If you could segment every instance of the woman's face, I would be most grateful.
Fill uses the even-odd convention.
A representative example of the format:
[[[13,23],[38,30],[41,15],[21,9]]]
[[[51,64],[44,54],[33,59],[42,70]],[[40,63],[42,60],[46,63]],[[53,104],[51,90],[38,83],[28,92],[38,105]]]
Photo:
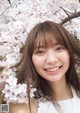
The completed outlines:
[[[65,78],[65,75],[69,67],[70,63],[70,56],[68,50],[63,46],[57,43],[58,42],[54,39],[53,38],[54,42],[53,47],[45,48],[44,45],[40,45],[40,47],[36,48],[38,47],[36,47],[32,56],[32,61],[35,68],[38,74],[49,82],[54,82],[52,83],[57,82],[64,80],[63,78]]]

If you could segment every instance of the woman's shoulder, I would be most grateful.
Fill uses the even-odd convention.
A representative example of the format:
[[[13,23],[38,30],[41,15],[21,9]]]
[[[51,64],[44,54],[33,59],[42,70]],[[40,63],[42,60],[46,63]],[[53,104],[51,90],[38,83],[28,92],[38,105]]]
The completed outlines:
[[[79,91],[78,95],[76,90],[71,84],[71,90],[74,98],[78,98],[79,101],[80,99],[80,91]]]
[[[29,104],[26,103],[22,104],[16,104],[10,103],[9,106],[9,113],[30,113],[30,107],[31,109],[31,113],[37,113],[37,105],[35,100],[31,100],[30,102],[30,106],[29,108]]]
[[[46,112],[50,113],[54,113],[55,112],[56,113],[55,107],[53,106],[52,102],[44,98],[44,99],[39,100],[38,113],[48,113]]]

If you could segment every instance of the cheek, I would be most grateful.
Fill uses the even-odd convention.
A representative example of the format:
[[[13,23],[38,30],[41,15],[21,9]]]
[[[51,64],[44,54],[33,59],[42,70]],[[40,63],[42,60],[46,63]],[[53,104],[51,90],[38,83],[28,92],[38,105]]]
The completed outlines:
[[[63,54],[58,57],[65,63],[68,64],[70,63],[70,56],[68,52],[64,52]]]
[[[41,58],[34,56],[33,55],[32,60],[33,64],[35,68],[38,68],[42,66],[44,62],[45,61]]]

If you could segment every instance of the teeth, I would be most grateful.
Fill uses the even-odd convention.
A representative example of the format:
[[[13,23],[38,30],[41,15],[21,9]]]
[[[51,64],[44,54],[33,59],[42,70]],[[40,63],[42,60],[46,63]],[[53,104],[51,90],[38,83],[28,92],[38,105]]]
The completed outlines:
[[[57,68],[50,68],[45,70],[50,71],[52,72],[55,71],[59,69],[59,67],[55,67]]]

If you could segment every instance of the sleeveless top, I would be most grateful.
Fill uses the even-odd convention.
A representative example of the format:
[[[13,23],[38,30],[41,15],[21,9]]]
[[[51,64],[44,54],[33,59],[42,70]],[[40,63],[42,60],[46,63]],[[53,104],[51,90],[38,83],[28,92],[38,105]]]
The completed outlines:
[[[77,95],[73,87],[71,87],[72,92],[73,94],[73,98],[60,101],[58,101],[59,104],[61,108],[62,112],[60,113],[80,113],[80,99]],[[39,103],[38,112],[36,113],[59,113],[59,111],[57,111],[53,104],[49,101],[39,101]]]

